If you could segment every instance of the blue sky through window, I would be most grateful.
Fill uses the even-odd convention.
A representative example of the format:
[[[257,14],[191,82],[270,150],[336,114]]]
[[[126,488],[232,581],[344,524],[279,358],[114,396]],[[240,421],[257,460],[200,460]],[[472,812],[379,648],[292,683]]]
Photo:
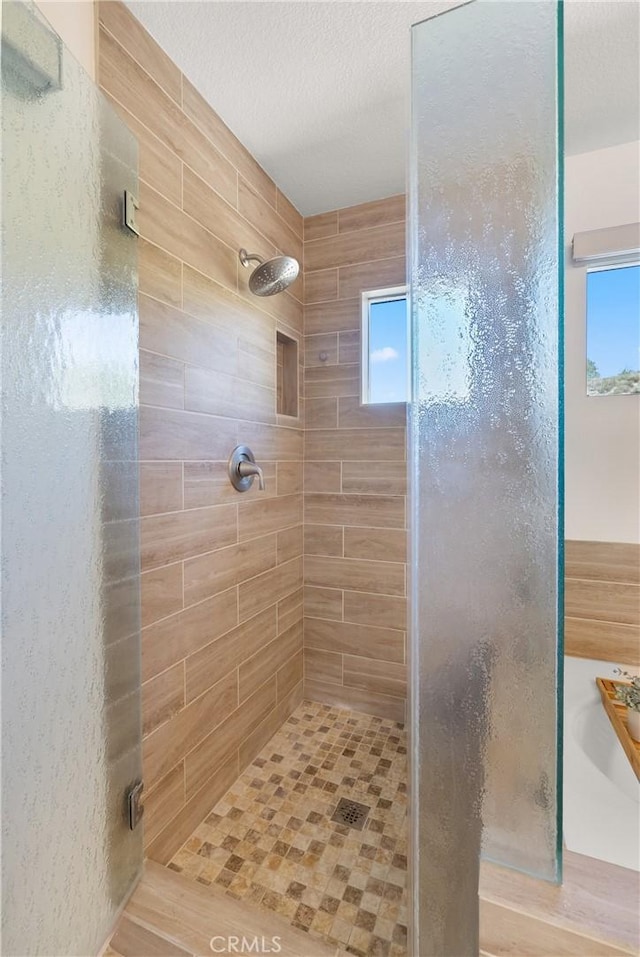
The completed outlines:
[[[404,402],[408,400],[407,319],[407,305],[406,298],[382,302],[371,302],[369,309],[369,399],[370,403]]]
[[[640,369],[640,265],[633,265],[589,272],[587,276],[587,348],[588,374],[589,378],[617,376],[625,369],[637,373]]]

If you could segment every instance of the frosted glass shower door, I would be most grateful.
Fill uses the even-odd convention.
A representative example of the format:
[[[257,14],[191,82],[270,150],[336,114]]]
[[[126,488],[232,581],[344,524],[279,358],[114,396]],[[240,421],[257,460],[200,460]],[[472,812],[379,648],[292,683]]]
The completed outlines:
[[[141,774],[139,570],[137,456],[137,257],[135,236],[122,226],[123,190],[137,191],[137,147],[135,140],[55,34],[29,4],[3,2],[2,7],[2,751],[2,879],[3,953],[9,955],[87,955],[97,953],[142,864],[142,828],[128,828],[126,793]]]
[[[413,27],[412,156],[410,192],[414,388],[411,414],[412,576],[412,638],[413,824],[416,952],[425,957],[478,954],[478,878],[480,855],[550,880],[559,880],[561,839],[559,782],[562,542],[561,497],[561,213],[559,108],[561,6],[548,0],[508,2],[476,0]]]

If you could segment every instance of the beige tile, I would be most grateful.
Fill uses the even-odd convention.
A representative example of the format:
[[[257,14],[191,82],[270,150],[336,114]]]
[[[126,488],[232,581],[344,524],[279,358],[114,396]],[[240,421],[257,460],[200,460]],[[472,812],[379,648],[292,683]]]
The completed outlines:
[[[184,387],[185,373],[183,364],[175,360],[141,349],[140,354],[140,403],[144,404],[184,409]]]
[[[619,664],[630,664],[640,668],[640,630],[639,626],[578,618],[566,617],[564,639],[565,654],[573,656],[610,661]]]
[[[183,189],[183,209],[213,234],[233,249],[245,248],[250,252],[261,256],[266,259],[275,256],[276,246],[267,239],[245,218],[239,214],[237,210],[212,189],[198,176],[187,167],[184,172]]]
[[[276,210],[280,216],[299,238],[302,239],[304,232],[304,221],[302,216],[284,193],[277,189],[276,192]]]
[[[211,508],[197,509],[143,517],[141,521],[141,561],[143,570],[187,558],[227,546],[237,541],[237,515],[235,506],[220,506]]]
[[[355,654],[366,657],[401,663],[404,662],[404,632],[383,627],[355,624],[349,621],[343,622],[327,621],[305,617],[304,630],[305,647],[311,647],[336,653]]]
[[[250,446],[258,462],[283,460],[298,461],[302,460],[303,454],[303,434],[301,429],[270,425],[243,420],[239,423],[238,428],[239,437],[241,442]]]
[[[407,615],[406,598],[383,595],[366,594],[354,591],[344,591],[344,613],[345,621],[366,625],[375,625],[380,627],[405,630],[407,623]]]
[[[172,717],[143,740],[143,765],[145,782],[150,787],[166,773],[204,738],[208,730],[214,728],[233,712],[238,702],[237,676],[235,670],[221,679],[210,689]]]
[[[306,647],[304,653],[304,659],[305,679],[313,679],[318,681],[341,684],[342,680],[343,656],[340,654],[310,647]]]
[[[283,564],[239,586],[239,607],[240,621],[244,621],[302,586],[302,559],[298,558]]]
[[[565,582],[565,614],[569,617],[608,621],[631,625],[640,625],[640,585],[615,582],[603,582],[591,580],[581,580],[569,578]]]
[[[141,295],[139,299],[140,319],[140,337],[142,348],[218,372],[235,373],[238,369],[238,347],[237,338],[221,321],[213,320],[207,321],[190,315],[157,300]]]
[[[305,273],[304,282],[305,304],[329,300],[333,300],[338,298],[338,269],[331,269]]]
[[[342,465],[342,492],[347,493],[398,495],[404,496],[407,492],[407,464],[403,461],[371,461],[353,462],[345,461]],[[371,452],[378,454],[378,449],[373,445]]]
[[[140,578],[142,625],[144,627],[160,619],[180,611],[183,606],[183,567],[181,562],[174,564],[168,565],[143,573]]]
[[[278,635],[291,628],[295,624],[303,619],[303,590],[302,587],[278,602],[277,607]]]
[[[186,606],[194,604],[212,595],[226,590],[275,566],[277,559],[275,534],[269,534],[203,554],[196,558],[184,562],[184,593]]]
[[[313,368],[325,369],[329,366],[336,366],[338,359],[338,338],[337,333],[324,334],[309,336],[305,336],[304,343],[304,362],[306,370]]]
[[[345,365],[312,367],[305,370],[305,394],[307,398],[327,396],[342,396],[349,395],[359,397],[361,388],[360,377],[360,367],[358,363]]]
[[[406,696],[406,665],[351,655],[344,655],[343,663],[344,667],[343,683],[347,686],[354,687],[375,694],[385,694],[401,698]]]
[[[387,198],[340,209],[338,213],[338,229],[340,233],[400,222],[404,221],[406,210],[406,194],[399,194]]]
[[[147,855],[150,860],[164,864],[168,862],[211,808],[237,779],[239,772],[237,756],[235,753],[227,762],[216,770],[215,776],[199,791],[194,794],[172,819],[166,827],[148,844]],[[175,917],[170,915],[168,925],[175,924]]]
[[[228,672],[256,653],[270,641],[275,638],[277,633],[276,606],[272,605],[254,617],[244,622],[189,656],[186,660],[186,687],[187,701],[193,700],[214,684],[219,675]]]
[[[184,307],[186,311],[209,324],[214,323],[219,330],[237,341],[239,355],[237,368],[226,368],[227,373],[240,374],[253,382],[273,388],[275,372],[275,321],[254,303],[258,301],[254,295],[251,302],[247,300],[185,265],[183,278],[184,292]],[[195,360],[194,364],[207,365],[207,363]]]
[[[155,933],[147,927],[133,921],[125,915],[120,919],[115,933],[112,938],[111,943],[112,952],[123,957],[137,957],[142,953],[148,957],[190,957],[190,952],[170,941],[166,938]]]
[[[361,334],[359,329],[352,331],[343,332],[339,333],[338,361],[342,366],[357,364],[359,365],[361,361]],[[360,383],[356,394],[360,397],[362,391]]]
[[[328,588],[341,588],[377,594],[404,596],[405,592],[405,572],[403,564],[380,561],[307,555],[305,559],[305,584]]]
[[[180,106],[182,99],[180,70],[128,9],[124,3],[102,1],[97,4],[99,23],[114,36],[132,58],[137,61],[147,74]]]
[[[144,804],[145,808],[144,825],[144,840],[145,846],[151,843],[163,830],[176,815],[184,805],[185,801],[184,774],[183,762],[180,762],[151,789],[145,789]]]
[[[298,622],[289,629],[267,644],[252,657],[243,662],[239,668],[239,697],[241,703],[256,692],[256,690],[286,662],[303,649],[303,630],[302,623]]]
[[[277,463],[277,492],[278,496],[284,496],[301,493],[303,490],[303,466],[301,462],[295,461],[293,462],[281,461]]]
[[[232,629],[238,624],[237,589],[233,588],[212,598],[160,621],[142,630],[142,680],[147,680],[184,658],[194,653],[209,643]]]
[[[139,177],[172,202],[179,205],[182,197],[182,163],[148,128],[105,92],[106,97],[128,127],[134,134],[138,142],[139,162]]]
[[[374,449],[378,461],[405,461],[405,429],[340,430],[326,430],[310,431],[305,437],[305,457],[307,461],[324,460],[370,461]]]
[[[302,648],[299,652],[286,662],[277,672],[277,697],[279,703],[285,700],[303,680],[304,674],[304,658]]]
[[[200,225],[142,181],[139,187],[139,200],[138,221],[141,235],[146,239],[163,248],[172,255],[180,258],[210,278],[232,289],[237,287],[237,258],[235,252],[220,241]]]
[[[243,700],[243,706],[238,708],[221,724],[210,732],[186,757],[185,768],[186,785],[188,798],[217,773],[217,768],[229,759],[238,749],[245,737],[251,733],[274,707],[276,702],[276,682],[275,675],[269,680],[265,680],[248,699]]]
[[[223,154],[252,186],[259,191],[261,196],[275,207],[276,201],[276,188],[274,183],[244,146],[240,142],[187,79],[183,77],[183,108],[185,113],[208,138],[211,143]]]
[[[405,722],[405,699],[378,694],[374,694],[354,688],[314,679],[305,678],[305,697],[311,699],[345,708],[385,717],[397,722]]]
[[[331,397],[323,398],[307,398],[305,406],[305,429],[336,429],[338,422],[338,399]]]
[[[180,260],[158,247],[140,237],[137,242],[138,256],[138,286],[139,292],[174,306],[182,306],[182,268]]]
[[[210,505],[231,504],[239,504],[240,495],[230,482],[228,474],[228,461],[218,462],[184,462],[184,484],[185,508],[196,508]],[[268,462],[263,464],[266,486],[266,491],[260,491],[258,485],[255,481],[249,489],[241,494],[243,504],[256,498],[270,497],[276,493],[276,463]]]
[[[367,559],[377,562],[383,561],[405,563],[407,559],[407,534],[405,530],[372,528],[346,527],[344,531],[344,557],[354,559]]]
[[[359,329],[361,322],[361,303],[358,298],[308,304],[305,308],[305,335],[310,336],[341,332]]]
[[[502,906],[491,901],[482,900],[480,910],[480,937],[487,952],[507,957],[513,957],[521,953],[524,944],[530,957],[545,957],[549,954],[578,957],[624,957],[625,950],[540,920],[518,910]]]
[[[306,617],[343,621],[343,593],[339,588],[321,587],[305,584],[304,593],[304,611]],[[307,576],[305,570],[305,581]]]
[[[332,462],[315,461],[304,463],[304,489],[305,493],[312,492],[322,492],[326,493],[335,492],[340,492],[341,488],[341,462]]]
[[[262,535],[278,531],[291,526],[300,525],[302,521],[302,495],[291,495],[267,499],[257,499],[252,502],[240,503],[238,518],[239,540],[244,541]]]
[[[319,555],[343,558],[343,526],[304,524],[304,549],[305,555]]]
[[[142,729],[143,737],[147,735],[178,712],[185,704],[184,690],[185,686],[184,671],[184,663],[180,662],[171,668],[141,685],[142,702]]]
[[[635,544],[566,540],[565,545],[565,577],[586,580],[609,581],[640,584],[640,545]]]
[[[340,428],[371,428],[406,427],[406,403],[390,403],[378,405],[361,405],[358,397],[341,397],[338,401],[339,406],[338,413],[338,423]]]
[[[226,460],[237,443],[238,426],[236,421],[188,411],[162,409],[144,406],[140,411],[140,459],[145,460]]]
[[[305,497],[305,521],[314,524],[339,524],[356,526],[404,528],[405,520],[405,505],[404,498],[399,496],[307,493]]]
[[[134,920],[139,917],[145,926],[149,923],[171,941],[176,939],[176,914],[189,914],[189,920],[179,922],[179,944],[191,954],[206,954],[213,935],[222,939],[242,935],[250,939],[269,941],[277,936],[282,957],[334,957],[335,948],[283,922],[281,917],[261,908],[254,908],[245,901],[237,901],[215,888],[207,888],[167,869],[150,862],[145,869],[145,875],[128,908],[128,912]],[[218,797],[220,792],[217,786],[215,790]],[[212,923],[212,910],[216,913]]]
[[[264,422],[275,422],[276,396],[274,388],[267,388],[238,377],[218,372],[215,376],[207,369],[194,366],[187,366],[184,375],[184,404],[186,409],[239,419],[252,419]]]
[[[344,266],[339,269],[339,299],[345,299],[360,295],[362,291],[373,290],[405,285],[407,281],[406,261],[403,250],[396,258],[361,263],[350,266]]]
[[[142,515],[178,510],[182,508],[182,463],[170,462],[161,462],[153,463],[141,462],[139,467],[140,481],[140,507]]]
[[[305,218],[304,223],[304,238],[305,242],[329,236],[337,235],[338,230],[338,215],[337,211],[332,211]],[[311,268],[305,261],[305,269]]]
[[[305,243],[305,268],[309,270],[323,269],[392,258],[403,255],[405,250],[405,222],[398,222],[319,239]]]
[[[237,195],[237,173],[234,167],[176,104],[123,49],[109,34],[100,30],[99,82],[104,89],[151,130],[167,148],[183,161],[230,202],[235,204]]]
[[[300,556],[303,554],[303,528],[302,524],[277,532],[277,558],[278,564],[282,564]]]
[[[250,222],[254,224],[259,231],[283,253],[295,257],[300,264],[303,260],[303,249],[302,240],[294,232],[281,216],[280,217],[271,204],[265,201],[253,187],[240,176],[238,186],[238,208],[241,214]]]

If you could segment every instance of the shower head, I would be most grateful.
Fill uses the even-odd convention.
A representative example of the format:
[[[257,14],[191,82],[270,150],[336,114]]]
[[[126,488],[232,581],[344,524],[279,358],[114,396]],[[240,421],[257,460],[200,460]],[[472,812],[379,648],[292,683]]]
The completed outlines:
[[[249,279],[249,288],[252,293],[261,297],[270,296],[281,292],[294,282],[299,272],[299,264],[295,258],[287,256],[279,256],[265,261],[262,257],[255,254],[249,254],[242,248],[239,252],[239,258],[242,265],[248,268],[251,261],[259,264],[253,271]]]

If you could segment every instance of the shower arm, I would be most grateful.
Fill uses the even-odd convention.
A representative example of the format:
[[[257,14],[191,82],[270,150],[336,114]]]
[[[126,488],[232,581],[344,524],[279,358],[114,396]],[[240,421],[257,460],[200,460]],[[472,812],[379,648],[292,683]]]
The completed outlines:
[[[250,254],[244,249],[240,249],[239,254],[239,258],[242,265],[246,268],[248,268],[251,262],[256,262],[260,264],[264,263],[265,261],[262,257],[256,254]]]

